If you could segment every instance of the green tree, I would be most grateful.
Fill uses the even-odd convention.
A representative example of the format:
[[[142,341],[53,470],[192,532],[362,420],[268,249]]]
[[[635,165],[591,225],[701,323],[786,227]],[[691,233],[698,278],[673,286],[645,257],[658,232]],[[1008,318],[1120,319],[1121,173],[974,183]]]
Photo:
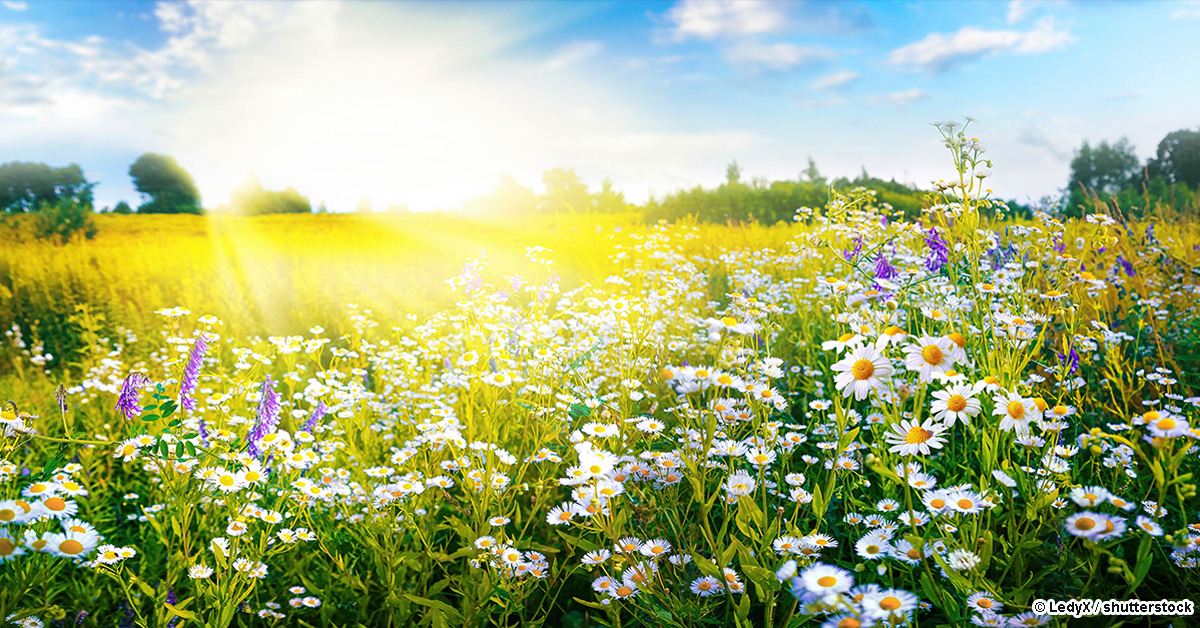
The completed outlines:
[[[244,184],[231,194],[231,204],[230,211],[237,214],[249,216],[284,213],[311,213],[312,209],[310,201],[293,188],[289,187],[282,191],[265,190],[256,176],[251,175]]]
[[[538,210],[543,213],[587,213],[594,210],[593,197],[589,193],[587,187],[573,169],[565,169],[557,168],[543,173],[543,182],[546,187],[546,191],[538,200]]]
[[[595,207],[597,212],[604,213],[619,213],[628,211],[631,206],[626,201],[623,193],[615,189],[614,185],[610,179],[607,178],[603,180],[601,189],[595,196]]]
[[[43,163],[13,161],[0,166],[0,211],[15,213],[36,211],[44,205],[54,205],[61,199],[67,199],[91,209],[93,183],[87,181],[80,166],[76,164],[55,168]]]
[[[1076,152],[1070,165],[1071,173],[1070,186],[1072,190],[1081,187],[1109,194],[1113,194],[1127,186],[1135,179],[1139,170],[1139,160],[1127,138],[1123,137],[1116,142],[1111,144],[1102,140],[1098,146],[1092,147],[1086,140]]]
[[[128,203],[124,201],[121,201],[112,209],[112,213],[117,214],[127,215],[133,213],[132,209]]]
[[[1161,176],[1169,183],[1177,183],[1193,189],[1200,185],[1200,130],[1179,130],[1170,133],[1161,140],[1157,148],[1156,155],[1147,163],[1150,177]]]
[[[145,201],[139,208],[139,213],[184,213],[201,214],[200,195],[192,177],[172,157],[153,153],[146,153],[139,157],[130,167],[129,174],[136,188]]]

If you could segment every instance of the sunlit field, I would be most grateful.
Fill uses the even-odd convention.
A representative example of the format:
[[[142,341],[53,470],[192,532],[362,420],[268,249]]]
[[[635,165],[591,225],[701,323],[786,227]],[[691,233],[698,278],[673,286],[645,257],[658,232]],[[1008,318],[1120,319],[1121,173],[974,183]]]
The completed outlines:
[[[1200,504],[1196,492],[1200,352],[1200,233],[1194,216],[1150,212],[1140,222],[1103,203],[1080,219],[1010,217],[992,204],[978,143],[953,125],[940,126],[950,147],[944,180],[918,217],[906,219],[865,188],[833,193],[828,206],[798,208],[793,222],[771,225],[642,224],[636,214],[472,219],[450,215],[217,217],[100,216],[96,238],[56,246],[7,233],[0,254],[0,391],[6,403],[0,422],[0,613],[16,624],[75,626],[542,626],[799,627],[1067,625],[1034,606],[1038,599],[1177,599],[1200,590]],[[1132,617],[1129,626],[1171,619]]]

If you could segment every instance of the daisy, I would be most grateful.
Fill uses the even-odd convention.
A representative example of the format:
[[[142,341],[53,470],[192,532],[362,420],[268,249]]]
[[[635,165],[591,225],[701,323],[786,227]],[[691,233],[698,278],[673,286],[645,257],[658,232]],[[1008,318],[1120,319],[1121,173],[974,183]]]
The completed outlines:
[[[611,552],[605,548],[593,551],[587,552],[582,559],[583,564],[595,565],[600,564],[608,560],[611,556]]]
[[[963,571],[972,569],[980,563],[980,557],[973,552],[963,549],[951,551],[947,557],[948,564],[954,569],[958,571]]]
[[[1029,423],[1041,416],[1036,403],[1033,399],[1024,398],[1015,393],[1006,393],[1002,392],[994,398],[995,408],[993,415],[1002,417],[999,427],[1002,431],[1014,431],[1021,437],[1029,434]]]
[[[990,593],[984,592],[977,592],[968,597],[966,601],[968,606],[980,613],[999,613],[1004,607],[1002,603],[994,598]]]
[[[953,342],[946,338],[921,337],[916,339],[916,343],[906,348],[907,353],[905,363],[908,369],[919,373],[919,381],[926,383],[931,382],[934,373],[941,374],[954,365],[954,359],[951,354]]]
[[[824,341],[821,346],[823,350],[830,351],[841,351],[851,347],[854,347],[864,342],[865,338],[861,335],[850,333],[845,333],[836,340]]]
[[[844,359],[833,364],[832,369],[836,371],[835,382],[838,389],[847,397],[853,394],[857,400],[864,400],[872,390],[886,390],[886,382],[893,373],[893,365],[882,353],[871,346],[865,345],[854,349]]]
[[[798,553],[802,542],[800,539],[790,536],[784,536],[776,539],[772,544],[773,548],[779,556],[786,556],[792,554]]]
[[[723,591],[724,588],[720,580],[711,576],[703,576],[692,581],[690,588],[693,593],[702,597],[708,597],[719,594]]]
[[[980,512],[984,507],[984,501],[981,496],[974,492],[969,490],[958,490],[947,496],[946,501],[951,509],[962,514],[974,514]]]
[[[866,594],[861,601],[864,614],[875,619],[885,619],[895,616],[906,617],[918,608],[919,599],[914,594],[898,589],[886,589],[881,591]]]
[[[91,552],[97,545],[99,538],[94,530],[84,533],[69,531],[59,534],[51,534],[47,535],[46,551],[57,556],[74,558],[84,556]]]
[[[1078,505],[1087,508],[1095,507],[1109,498],[1110,494],[1105,488],[1098,486],[1085,486],[1072,489],[1067,496]]]
[[[1100,534],[1105,532],[1108,526],[1108,517],[1105,515],[1088,511],[1083,511],[1067,518],[1065,525],[1068,532],[1075,536],[1087,538],[1093,538]]]
[[[561,525],[569,523],[576,515],[570,503],[565,506],[555,506],[549,511],[546,518],[549,525]]]
[[[642,540],[636,537],[623,537],[614,545],[614,551],[619,554],[631,554],[638,551],[643,544]]]
[[[871,532],[860,539],[855,545],[855,550],[858,555],[867,560],[877,560],[885,557],[891,548],[890,537],[884,534],[876,532]]]
[[[1147,425],[1148,430],[1157,438],[1170,438],[1184,435],[1189,430],[1189,426],[1184,418],[1167,415],[1150,422]]]
[[[1160,525],[1144,515],[1139,515],[1136,519],[1136,526],[1152,536],[1162,536],[1164,533]]]
[[[644,555],[653,558],[658,558],[670,553],[672,548],[671,544],[667,541],[662,539],[653,539],[640,546],[639,551]]]
[[[25,554],[24,548],[17,544],[15,540],[10,534],[7,528],[0,528],[0,563],[10,560],[13,560]]]
[[[960,421],[965,424],[970,424],[970,419],[978,415],[981,409],[981,403],[975,396],[978,389],[972,385],[959,385],[947,389],[933,392],[934,401],[931,408],[934,418],[945,423],[947,427],[952,427],[956,422]]]
[[[940,449],[944,444],[944,440],[938,435],[945,429],[942,424],[931,418],[921,423],[905,420],[891,426],[892,431],[885,435],[888,442],[893,445],[888,450],[906,456],[931,454],[932,449]]]
[[[838,594],[848,592],[854,585],[854,579],[850,571],[834,566],[819,563],[815,563],[804,570],[799,577],[804,589],[813,594],[824,596],[831,593]]]

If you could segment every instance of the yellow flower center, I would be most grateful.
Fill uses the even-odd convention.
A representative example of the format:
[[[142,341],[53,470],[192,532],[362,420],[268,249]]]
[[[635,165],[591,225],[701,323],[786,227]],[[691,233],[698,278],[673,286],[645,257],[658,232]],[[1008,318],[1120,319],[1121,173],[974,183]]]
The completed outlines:
[[[842,620],[837,624],[837,628],[861,628],[861,623],[859,620],[852,617],[849,617]]]
[[[945,501],[941,499],[935,499],[930,501],[930,505],[935,508],[938,509],[944,508],[946,505]]]
[[[1007,407],[1007,413],[1014,419],[1021,419],[1025,412],[1025,408],[1022,402],[1018,401],[1011,401]]]
[[[875,370],[875,366],[870,360],[864,359],[860,359],[852,366],[852,373],[857,380],[866,380],[872,376]]]
[[[895,597],[890,596],[881,600],[879,603],[880,608],[890,611],[899,608],[901,604],[900,600]]]
[[[0,512],[0,522],[10,522],[14,520],[16,516],[16,512],[11,509],[2,509]]]
[[[1177,426],[1174,420],[1170,418],[1165,418],[1158,421],[1157,426],[1160,430],[1164,430],[1165,431],[1174,429]]]
[[[52,497],[44,501],[44,505],[49,509],[56,512],[64,510],[66,507],[66,502],[62,498],[56,497]]]
[[[992,607],[993,605],[992,601],[986,598],[981,598],[977,603],[979,607],[987,609]]]
[[[817,583],[819,586],[828,588],[833,586],[837,583],[837,579],[832,576],[825,576],[818,579]]]
[[[956,394],[947,399],[947,409],[953,412],[962,412],[967,406],[967,401],[964,396]]]
[[[907,554],[909,558],[916,560],[922,557],[918,549],[912,549],[908,550]]]
[[[6,556],[10,555],[15,552],[16,547],[14,543],[7,538],[0,538],[0,556]]]
[[[229,487],[234,485],[234,478],[228,474],[224,476],[220,477],[219,481],[221,485]]]
[[[957,503],[958,507],[964,510],[972,508],[974,504],[971,500],[967,499],[960,499]]]
[[[941,364],[944,358],[942,350],[937,345],[928,345],[922,349],[922,356],[926,363],[936,366]]]
[[[1093,519],[1084,517],[1079,519],[1074,523],[1077,529],[1085,531],[1093,529],[1097,523]]]
[[[913,444],[918,444],[926,442],[933,436],[933,432],[926,430],[919,426],[915,426],[909,430],[906,437],[906,443]]]
[[[84,549],[82,544],[78,541],[73,539],[69,539],[60,543],[58,550],[64,554],[73,555],[77,555],[82,553]]]
[[[853,338],[854,334],[852,333],[845,333],[838,338],[838,342],[845,342]]]

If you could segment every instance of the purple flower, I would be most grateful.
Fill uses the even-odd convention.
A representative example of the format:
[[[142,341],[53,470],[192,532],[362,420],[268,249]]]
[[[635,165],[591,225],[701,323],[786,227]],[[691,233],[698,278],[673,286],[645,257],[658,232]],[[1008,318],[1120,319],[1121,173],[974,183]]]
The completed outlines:
[[[194,394],[197,387],[200,368],[208,346],[207,341],[204,336],[200,335],[196,339],[191,351],[182,377],[180,393],[181,401],[180,406],[187,412],[193,412],[197,409]]]
[[[1075,349],[1073,343],[1068,343],[1068,354],[1057,354],[1067,372],[1068,375],[1073,375],[1078,371],[1080,358]]]
[[[1136,275],[1136,272],[1133,267],[1132,263],[1126,260],[1121,256],[1119,256],[1115,259],[1119,262],[1127,276],[1132,277]]]
[[[846,260],[853,260],[862,251],[863,245],[863,240],[861,234],[854,239],[854,248],[845,250],[843,251],[843,255]]]
[[[56,401],[61,414],[65,414],[68,408],[67,399],[67,393],[65,388],[63,385],[59,385],[56,389],[55,394]]]
[[[884,255],[882,253],[878,254],[874,270],[876,279],[890,279],[897,274],[895,269],[889,263]]]
[[[261,400],[256,413],[256,421],[247,437],[249,454],[256,457],[261,457],[262,453],[258,447],[265,435],[273,431],[278,423],[281,406],[279,395],[274,389],[274,385],[271,376],[267,375],[262,385]]]
[[[327,409],[323,403],[319,401],[309,418],[301,428],[301,431],[312,433],[312,431],[327,412]]]
[[[948,244],[941,238],[936,228],[931,228],[926,235],[925,240],[929,250],[929,256],[926,261],[924,267],[931,273],[935,274],[940,273],[944,265],[948,261],[949,251]]]
[[[142,388],[149,381],[148,377],[141,373],[131,372],[124,380],[115,409],[121,412],[128,421],[142,413],[140,402],[140,392]]]

